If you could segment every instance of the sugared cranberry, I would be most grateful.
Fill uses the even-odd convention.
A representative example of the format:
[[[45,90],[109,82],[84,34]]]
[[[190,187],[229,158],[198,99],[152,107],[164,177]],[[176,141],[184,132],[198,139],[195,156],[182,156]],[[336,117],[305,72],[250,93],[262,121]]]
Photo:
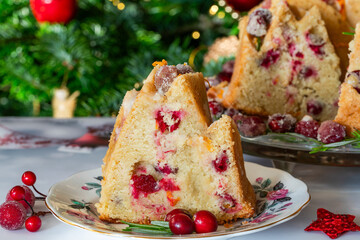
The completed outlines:
[[[195,228],[193,220],[187,215],[182,213],[177,213],[179,214],[175,214],[171,219],[170,217],[169,225],[170,229],[173,234],[179,235],[186,234],[190,234],[194,232],[195,230]]]
[[[176,185],[173,179],[169,178],[164,178],[160,180],[159,184],[161,189],[162,189],[166,191],[178,191],[180,190],[179,186]]]
[[[169,89],[171,85],[174,80],[178,75],[178,71],[176,67],[175,66],[165,65],[166,66],[161,66],[155,74],[154,80],[154,84],[159,93],[162,94],[166,93]]]
[[[166,214],[165,221],[169,221],[171,218],[177,214],[181,213],[186,215],[190,217],[191,219],[192,217],[192,216],[189,211],[188,211],[184,209],[173,209],[173,210]]]
[[[219,118],[220,118],[224,111],[224,108],[221,103],[218,102],[213,100],[214,101],[209,101],[209,106],[211,115],[214,120],[218,119]]]
[[[234,65],[234,60],[231,60],[227,62],[222,66],[222,70],[218,75],[218,77],[222,83],[224,81],[230,82],[233,73]]]
[[[30,186],[34,185],[36,181],[36,175],[31,171],[27,171],[23,173],[22,177],[22,181],[25,185]]]
[[[177,64],[176,67],[177,69],[179,74],[193,73],[194,72],[190,65],[184,64]]]
[[[264,121],[259,117],[257,116],[253,116],[237,115],[233,117],[233,118],[236,123],[240,133],[244,136],[247,137],[255,137],[257,136],[266,134],[266,125]]]
[[[268,9],[260,8],[250,14],[249,19],[249,21],[246,29],[249,34],[256,37],[261,37],[266,35],[267,31],[272,19],[272,14]]]
[[[308,43],[308,45],[313,52],[317,55],[323,55],[324,53],[323,46],[324,48],[325,43],[324,39],[317,35],[308,32],[307,34],[306,32],[306,40]]]
[[[36,215],[29,217],[25,222],[25,227],[28,231],[33,232],[35,232],[39,230],[41,226],[42,223],[40,218],[37,216]]]
[[[291,132],[294,130],[296,122],[296,119],[290,115],[288,114],[283,114],[285,115],[279,114],[275,114],[271,116],[270,116],[268,121],[268,125],[271,131],[273,132],[280,133]]]
[[[216,159],[212,161],[212,164],[216,171],[216,172],[221,173],[226,171],[228,167],[229,163],[229,159],[227,155],[225,149],[220,155],[216,157]]]
[[[265,57],[262,60],[260,64],[263,67],[268,68],[277,62],[280,57],[280,51],[275,49],[272,49],[267,52]]]
[[[132,184],[133,190],[132,192],[135,199],[138,199],[140,194],[143,193],[145,197],[149,194],[159,191],[160,189],[157,182],[153,176],[152,175],[148,175],[142,174],[140,175],[133,175],[131,179],[132,180]]]
[[[21,186],[17,186],[13,187],[10,191],[10,194],[11,198],[15,200],[15,201],[19,201],[24,199],[25,197],[25,191],[23,187]]]
[[[22,187],[25,191],[25,200],[33,207],[35,203],[35,199],[36,199],[34,194],[31,189],[26,186],[22,186]],[[29,212],[31,211],[31,209],[27,203],[23,200],[18,201],[23,205],[25,209]],[[6,201],[13,201],[15,200],[11,197],[10,192],[10,190],[6,196]]]
[[[323,107],[321,103],[315,100],[309,100],[307,103],[307,113],[313,116],[317,116],[317,115],[321,114],[322,110],[323,112]]]
[[[0,206],[0,225],[5,229],[10,230],[14,230],[18,229],[22,227],[25,221],[26,215],[26,211],[24,207],[19,202],[15,201],[7,201]]]
[[[334,143],[337,142],[341,141],[345,138],[346,134],[346,130],[345,126],[342,125],[331,120],[327,120],[327,121],[322,122],[318,130],[318,132],[317,139],[322,142],[326,144]]]
[[[304,136],[316,139],[317,137],[317,133],[320,126],[320,124],[316,121],[312,119],[313,118],[309,116],[305,116],[303,119],[296,124],[295,131],[296,133],[304,135]]]
[[[225,110],[224,114],[229,116],[232,117],[240,113],[239,112],[239,111],[233,108],[229,108]]]
[[[166,131],[172,132],[176,130],[179,126],[181,122],[181,111],[172,111],[158,110],[155,115],[155,119],[160,130],[163,134]],[[170,115],[170,117],[173,122],[173,124],[169,125],[164,119],[166,115]]]
[[[214,77],[208,77],[206,82],[205,83],[207,89],[209,89],[211,87],[216,86],[221,83],[221,80],[216,76],[212,76]]]
[[[213,232],[217,230],[218,225],[217,220],[214,214],[210,212],[205,210],[200,210],[202,211],[198,211],[194,216],[195,230],[197,233],[204,233]]]

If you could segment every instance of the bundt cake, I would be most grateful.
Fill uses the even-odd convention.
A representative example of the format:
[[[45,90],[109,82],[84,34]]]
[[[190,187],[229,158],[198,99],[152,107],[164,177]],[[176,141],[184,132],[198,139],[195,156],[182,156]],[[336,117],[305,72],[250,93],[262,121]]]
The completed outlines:
[[[360,22],[360,0],[345,0],[345,8],[346,16],[351,25],[354,26],[358,23]]]
[[[347,130],[347,134],[350,135],[355,129],[360,130],[360,22],[356,28],[356,33],[355,38],[350,44],[350,64],[348,69],[348,73],[344,83],[342,83],[340,96],[339,101],[339,107],[337,115],[335,121],[341,124],[346,126]]]
[[[305,115],[310,115],[316,119],[321,121],[334,118],[337,111],[338,89],[340,85],[340,74],[339,59],[329,39],[325,25],[317,6],[310,9],[301,20],[297,21],[285,0],[273,0],[269,9],[257,8],[248,17],[244,17],[240,22],[240,41],[235,63],[234,72],[230,83],[221,96],[223,105],[228,108],[235,108],[243,111],[248,114],[263,115],[271,115],[275,113],[288,113],[300,119]]]
[[[246,176],[242,154],[240,138],[236,125],[230,117],[226,116],[211,124],[211,119],[207,99],[204,79],[202,73],[194,73],[188,65],[179,64],[175,66],[169,65],[164,61],[157,64],[145,81],[142,89],[138,92],[134,90],[127,93],[124,99],[114,127],[102,169],[103,175],[101,197],[96,206],[102,220],[117,223],[121,220],[140,223],[147,223],[151,220],[163,220],[166,214],[174,208],[182,208],[188,210],[192,214],[199,210],[209,210],[216,216],[219,223],[236,219],[250,217],[255,213],[255,197],[254,192]]]

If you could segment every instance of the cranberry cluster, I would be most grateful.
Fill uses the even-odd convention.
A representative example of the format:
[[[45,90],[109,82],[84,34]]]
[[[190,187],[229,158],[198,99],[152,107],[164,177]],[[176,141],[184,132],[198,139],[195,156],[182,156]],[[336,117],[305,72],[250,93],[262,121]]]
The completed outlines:
[[[14,230],[19,229],[25,224],[26,229],[31,232],[35,232],[39,230],[41,226],[41,220],[38,215],[42,213],[35,213],[33,209],[36,199],[43,199],[47,196],[38,192],[34,185],[36,181],[36,175],[30,171],[25,171],[22,176],[22,182],[26,185],[22,186],[16,186],[11,189],[8,193],[6,197],[6,201],[0,207],[0,225],[5,229],[10,230]],[[28,186],[32,186],[34,190],[42,196],[37,198],[32,191]]]
[[[199,233],[204,233],[213,232],[217,230],[218,225],[216,217],[211,212],[204,210],[198,211],[193,217],[186,209],[174,209],[167,214],[164,221],[168,221],[170,229],[173,233],[177,235],[184,234],[190,234],[194,232]]]

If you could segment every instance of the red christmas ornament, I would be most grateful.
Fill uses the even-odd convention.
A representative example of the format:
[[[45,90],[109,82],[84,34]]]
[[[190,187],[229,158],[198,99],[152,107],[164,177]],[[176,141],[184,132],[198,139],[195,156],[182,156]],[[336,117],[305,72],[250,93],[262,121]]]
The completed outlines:
[[[260,3],[263,0],[225,0],[227,4],[233,8],[235,10],[240,12],[247,11],[248,11]]]
[[[39,23],[47,22],[52,23],[60,23],[64,24],[72,20],[75,14],[77,7],[77,0],[30,0],[30,6],[35,17]]]
[[[353,222],[356,216],[344,214],[336,214],[332,213],[325,209],[321,208],[320,207],[317,211],[317,215],[318,219],[312,223],[306,228],[305,227],[305,231],[322,231],[326,234],[332,239],[336,238],[343,233],[349,231],[359,231],[360,227]]]

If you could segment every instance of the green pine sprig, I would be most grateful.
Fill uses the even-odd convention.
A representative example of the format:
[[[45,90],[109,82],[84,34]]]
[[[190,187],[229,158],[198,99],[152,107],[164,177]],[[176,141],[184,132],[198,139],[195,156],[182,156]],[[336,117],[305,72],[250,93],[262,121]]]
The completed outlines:
[[[353,32],[344,32],[341,34],[345,35],[349,35],[354,36],[356,34]]]
[[[128,232],[132,232],[148,234],[155,235],[159,234],[162,235],[172,235],[172,233],[169,227],[169,223],[165,221],[151,221],[151,223],[150,225],[142,224],[137,224],[124,221],[120,221],[123,223],[128,225],[129,226],[122,230],[123,231]]]

